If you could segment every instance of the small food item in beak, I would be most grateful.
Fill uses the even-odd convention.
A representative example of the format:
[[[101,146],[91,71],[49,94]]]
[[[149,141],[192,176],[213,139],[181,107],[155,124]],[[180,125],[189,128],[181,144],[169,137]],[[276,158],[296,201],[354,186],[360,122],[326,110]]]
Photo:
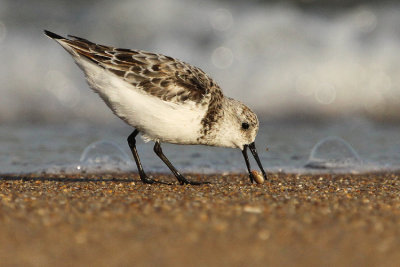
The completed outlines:
[[[262,174],[259,172],[255,170],[252,170],[251,173],[253,176],[253,177],[257,184],[263,184],[265,180]]]

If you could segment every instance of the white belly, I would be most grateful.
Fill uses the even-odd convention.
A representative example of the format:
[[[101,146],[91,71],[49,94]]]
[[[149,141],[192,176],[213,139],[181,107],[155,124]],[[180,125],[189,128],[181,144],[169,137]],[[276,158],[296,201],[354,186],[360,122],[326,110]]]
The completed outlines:
[[[180,104],[164,101],[157,97],[148,94],[136,88],[115,75],[92,63],[78,58],[74,58],[86,73],[87,79],[92,89],[99,94],[108,106],[112,109],[115,114],[127,123],[140,131],[144,136],[145,140],[158,140],[162,142],[185,144],[197,144],[201,125],[201,121],[206,112],[206,108],[197,106],[193,102],[187,101],[183,104]]]

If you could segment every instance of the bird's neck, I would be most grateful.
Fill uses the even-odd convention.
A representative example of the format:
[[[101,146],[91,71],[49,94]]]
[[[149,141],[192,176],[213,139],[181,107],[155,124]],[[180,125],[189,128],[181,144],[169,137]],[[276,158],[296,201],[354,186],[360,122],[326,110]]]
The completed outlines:
[[[210,122],[207,126],[205,134],[203,140],[204,140],[204,144],[216,146],[237,148],[237,146],[232,141],[229,137],[231,134],[235,134],[235,126],[233,122],[235,122],[235,112],[234,108],[233,99],[229,98],[223,98],[221,102],[218,104],[217,108],[213,111]]]

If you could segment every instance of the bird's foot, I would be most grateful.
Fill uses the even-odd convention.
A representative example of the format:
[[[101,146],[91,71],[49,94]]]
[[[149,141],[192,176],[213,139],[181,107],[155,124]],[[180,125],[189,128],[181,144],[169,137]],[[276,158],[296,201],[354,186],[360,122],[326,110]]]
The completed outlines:
[[[171,183],[169,183],[161,181],[155,180],[151,178],[150,178],[146,175],[141,175],[141,177],[140,177],[143,183],[148,184],[160,184],[171,185]]]
[[[249,173],[250,183],[253,184],[255,180],[254,176],[252,172]]]

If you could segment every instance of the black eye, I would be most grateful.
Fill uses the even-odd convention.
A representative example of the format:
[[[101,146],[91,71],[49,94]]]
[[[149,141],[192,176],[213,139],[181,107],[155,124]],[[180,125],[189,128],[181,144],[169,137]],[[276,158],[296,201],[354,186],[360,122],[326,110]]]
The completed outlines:
[[[243,123],[242,124],[242,128],[244,129],[248,129],[249,128],[249,124],[245,122]]]

